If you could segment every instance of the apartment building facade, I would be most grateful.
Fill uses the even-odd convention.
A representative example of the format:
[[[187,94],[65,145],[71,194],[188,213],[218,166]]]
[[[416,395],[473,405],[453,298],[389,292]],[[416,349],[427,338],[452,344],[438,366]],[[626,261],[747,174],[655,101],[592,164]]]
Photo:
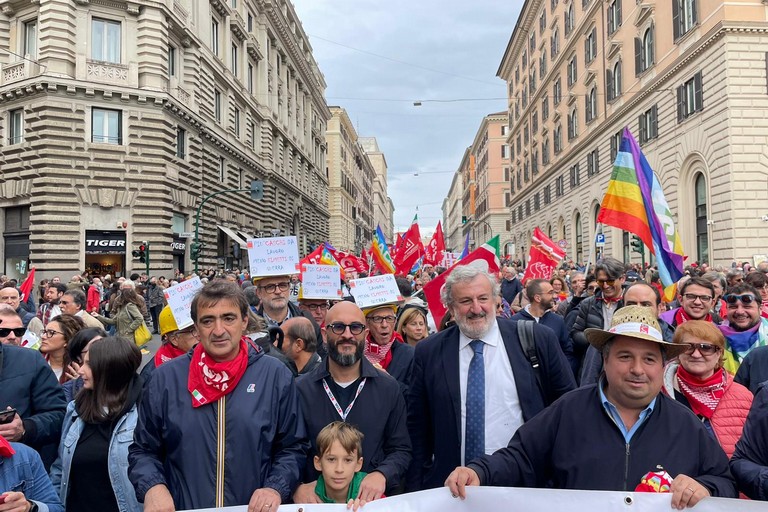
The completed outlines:
[[[363,150],[368,157],[375,172],[376,177],[372,187],[373,219],[372,227],[375,231],[376,226],[380,226],[386,241],[390,243],[393,239],[394,221],[394,206],[392,201],[388,194],[387,162],[384,154],[381,150],[375,137],[359,137],[358,140]]]
[[[768,252],[763,236],[768,170],[765,149],[768,139],[768,83],[766,79],[768,20],[763,2],[750,0],[738,5],[697,0],[666,0],[659,2],[616,0],[528,0],[524,5],[497,73],[508,85],[511,206],[510,219],[517,258],[527,256],[531,231],[538,226],[556,241],[563,240],[569,258],[581,263],[605,254],[636,263],[640,257],[630,252],[630,234],[617,228],[597,226],[596,219],[625,125],[630,128],[662,185],[689,260],[726,265]],[[605,233],[606,247],[596,247],[594,241],[598,231]]]
[[[375,226],[373,197],[377,176],[372,163],[359,139],[355,129],[345,109],[333,105],[330,109],[332,116],[328,123],[326,136],[328,144],[327,165],[329,176],[329,240],[334,247],[359,254],[370,243]]]
[[[201,266],[235,267],[247,263],[246,240],[253,236],[297,235],[302,252],[328,238],[328,224],[325,126],[331,116],[324,99],[325,82],[312,55],[312,49],[290,2],[283,0],[164,0],[152,2],[79,0],[0,0],[0,99],[1,221],[3,273],[19,276],[32,264],[45,277],[86,269],[95,274],[123,275],[144,268],[129,255],[143,241],[149,241],[151,270],[157,273],[191,269],[189,250],[196,212],[206,195],[232,189],[247,189],[252,179],[264,182],[264,200],[253,202],[247,192],[221,194],[206,202],[200,213]]]
[[[463,176],[459,169],[453,175],[450,187],[446,197],[443,201],[442,206],[442,225],[446,250],[457,251],[463,248],[464,239],[462,218],[463,216]]]

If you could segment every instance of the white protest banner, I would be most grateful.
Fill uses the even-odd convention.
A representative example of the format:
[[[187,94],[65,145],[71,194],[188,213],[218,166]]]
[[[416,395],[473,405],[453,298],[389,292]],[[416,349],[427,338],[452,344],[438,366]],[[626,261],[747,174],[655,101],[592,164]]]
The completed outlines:
[[[294,235],[286,237],[280,237],[249,239],[247,243],[251,276],[257,277],[278,276],[297,274],[300,270],[299,263],[299,256],[297,239]]]
[[[199,277],[195,276],[176,285],[170,287],[164,290],[164,295],[179,329],[183,329],[193,324],[191,316],[191,304],[194,297],[201,288],[203,288],[203,284]]]
[[[459,260],[460,252],[445,252],[441,261],[440,266],[447,268],[451,267]]]
[[[389,304],[402,301],[403,298],[399,291],[395,278],[393,274],[384,274],[376,276],[351,280],[350,285],[352,295],[360,308],[366,308],[383,304]]]
[[[557,511],[578,512],[654,512],[671,510],[671,494],[622,492],[488,487],[468,487],[466,500],[453,498],[447,488],[441,488],[390,497],[367,503],[362,510],[366,512],[449,512],[504,511],[549,512]],[[689,511],[696,512],[756,512],[765,510],[765,503],[745,500],[714,498],[705,498]],[[279,506],[277,512],[347,512],[345,504],[292,504]],[[218,511],[247,512],[247,506],[200,510],[196,512],[213,512]]]
[[[306,264],[303,265],[302,282],[302,290],[301,297],[305,299],[338,299],[342,297],[341,286],[340,267],[336,265],[328,265]]]
[[[28,329],[27,330],[22,337],[19,346],[36,350],[39,350],[41,342],[41,339],[35,333]]]

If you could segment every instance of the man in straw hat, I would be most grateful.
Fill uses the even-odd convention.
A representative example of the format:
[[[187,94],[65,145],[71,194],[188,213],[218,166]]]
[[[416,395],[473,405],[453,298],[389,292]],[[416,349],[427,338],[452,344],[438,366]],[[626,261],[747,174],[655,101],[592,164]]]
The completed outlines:
[[[580,388],[568,394],[519,428],[507,447],[455,469],[446,482],[454,496],[464,498],[466,485],[545,487],[551,482],[556,489],[633,491],[644,482],[649,473],[667,471],[672,479],[667,491],[672,493],[671,506],[676,509],[693,506],[707,496],[734,498],[738,496],[734,480],[728,469],[728,459],[718,443],[695,416],[661,392],[665,359],[677,357],[687,347],[663,341],[655,310],[641,306],[626,306],[615,312],[609,329],[587,329],[585,334],[590,344],[601,351],[604,361],[604,373],[598,384]]]

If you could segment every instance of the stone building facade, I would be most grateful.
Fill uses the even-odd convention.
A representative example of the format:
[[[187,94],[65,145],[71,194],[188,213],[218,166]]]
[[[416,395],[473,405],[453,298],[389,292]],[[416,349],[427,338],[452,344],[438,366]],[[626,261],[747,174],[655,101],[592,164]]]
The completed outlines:
[[[372,226],[375,231],[377,225],[380,226],[385,239],[388,243],[393,240],[394,210],[393,202],[388,195],[388,189],[387,164],[385,156],[379,147],[375,137],[361,137],[358,139],[361,146],[371,162],[375,172],[376,177],[373,187],[373,221]]]
[[[325,127],[330,114],[324,99],[325,84],[293,6],[287,1],[164,0],[152,2],[109,0],[0,0],[0,197],[2,242],[0,250],[7,274],[18,275],[31,264],[45,277],[86,269],[95,274],[123,275],[145,267],[130,256],[141,241],[149,241],[151,272],[166,275],[175,268],[190,270],[189,249],[196,211],[205,195],[229,189],[247,189],[252,180],[264,180],[264,199],[254,203],[247,192],[220,195],[207,202],[200,215],[201,266],[231,267],[247,263],[247,237],[297,234],[302,252],[328,238],[328,225]]]
[[[455,251],[461,251],[464,241],[462,217],[463,215],[463,178],[461,172],[457,170],[453,175],[450,187],[447,195],[442,204],[442,225],[446,250]]]
[[[630,252],[630,235],[617,228],[596,226],[596,217],[609,180],[622,129],[628,125],[658,177],[672,211],[688,260],[726,265],[768,252],[764,236],[768,177],[768,81],[766,76],[768,20],[764,4],[758,0],[747,0],[736,8],[724,3],[695,0],[667,0],[663,2],[528,0],[524,5],[497,74],[508,84],[512,198],[510,212],[517,257],[527,256],[531,231],[537,226],[567,246],[568,257],[582,262],[604,254],[639,263],[639,255]],[[594,240],[599,229],[606,235],[605,248],[595,247]]]

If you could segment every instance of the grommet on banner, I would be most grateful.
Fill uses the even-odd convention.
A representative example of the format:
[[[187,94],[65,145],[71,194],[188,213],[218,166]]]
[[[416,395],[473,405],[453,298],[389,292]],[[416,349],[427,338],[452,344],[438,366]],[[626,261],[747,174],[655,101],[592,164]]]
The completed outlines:
[[[624,501],[625,505],[631,506],[633,503],[633,497],[631,496],[625,496]]]

